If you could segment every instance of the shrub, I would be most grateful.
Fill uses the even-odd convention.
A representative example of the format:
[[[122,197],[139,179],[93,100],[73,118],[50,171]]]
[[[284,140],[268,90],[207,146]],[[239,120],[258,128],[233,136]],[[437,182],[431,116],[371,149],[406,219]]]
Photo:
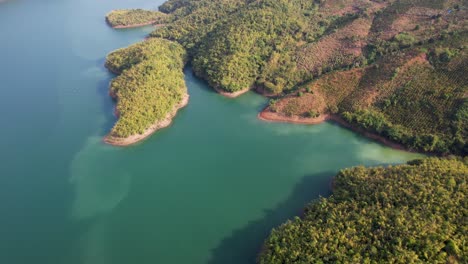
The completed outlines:
[[[411,34],[403,32],[396,35],[394,38],[398,43],[400,47],[404,48],[412,46],[415,42],[416,41],[414,37]]]
[[[314,110],[311,110],[307,112],[306,116],[310,118],[318,118],[320,115],[320,113]]]

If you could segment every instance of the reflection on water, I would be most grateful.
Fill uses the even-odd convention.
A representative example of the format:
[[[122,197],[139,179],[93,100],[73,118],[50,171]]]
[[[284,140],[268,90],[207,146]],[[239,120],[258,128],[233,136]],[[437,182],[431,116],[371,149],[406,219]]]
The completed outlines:
[[[73,161],[71,167],[71,175],[70,182],[74,185],[76,194],[72,209],[72,215],[74,219],[79,220],[90,218],[112,211],[119,203],[128,194],[131,182],[130,174],[125,171],[125,162],[119,162],[118,152],[117,152],[109,146],[103,145],[99,137],[94,137],[89,139],[82,150],[78,152]]]

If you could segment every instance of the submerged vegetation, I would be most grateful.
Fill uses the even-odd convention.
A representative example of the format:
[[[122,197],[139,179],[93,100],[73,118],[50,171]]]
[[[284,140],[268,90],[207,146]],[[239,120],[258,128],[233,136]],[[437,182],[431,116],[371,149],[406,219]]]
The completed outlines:
[[[187,93],[187,89],[184,82],[183,69],[186,58],[185,50],[178,44],[164,39],[151,39],[111,53],[107,56],[106,67],[120,76],[111,81],[110,92],[117,101],[116,111],[120,118],[111,131],[110,136],[116,138],[125,138],[137,134],[142,134],[152,125],[165,119],[183,100]]]
[[[302,218],[295,218],[272,231],[259,258],[260,264],[302,263],[468,263],[468,248],[467,242],[468,226],[466,220],[468,209],[466,202],[468,165],[466,160],[428,158],[430,159],[411,161],[406,165],[372,168],[359,167],[345,170],[339,173],[334,182],[334,191],[331,197],[314,202],[307,207]]]
[[[129,10],[114,10],[107,14],[106,19],[109,24],[114,28],[125,27],[129,27],[145,25],[152,24],[161,24],[165,22],[167,15],[161,12],[157,11],[151,11],[140,9],[131,9]]]

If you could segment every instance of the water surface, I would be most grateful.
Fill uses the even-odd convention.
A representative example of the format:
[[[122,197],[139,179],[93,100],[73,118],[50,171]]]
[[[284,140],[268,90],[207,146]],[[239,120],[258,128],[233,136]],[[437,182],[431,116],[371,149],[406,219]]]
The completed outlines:
[[[235,100],[224,98],[211,91],[205,83],[193,77],[190,69],[186,69],[186,79],[191,98],[188,106],[179,112],[172,126],[159,132],[141,144],[126,148],[118,148],[103,144],[101,140],[116,120],[112,115],[113,103],[107,94],[108,81],[114,77],[103,68],[104,56],[110,51],[140,41],[152,28],[113,30],[107,27],[103,17],[109,10],[128,7],[154,8],[163,1],[132,0],[95,1],[49,0],[13,0],[0,4],[0,114],[0,263],[24,264],[126,264],[130,263],[199,264],[241,264],[253,262],[263,240],[271,228],[298,214],[307,202],[330,193],[330,178],[342,168],[359,165],[371,165],[400,163],[420,156],[387,148],[331,123],[313,126],[261,122],[255,117],[267,100],[251,92]]]

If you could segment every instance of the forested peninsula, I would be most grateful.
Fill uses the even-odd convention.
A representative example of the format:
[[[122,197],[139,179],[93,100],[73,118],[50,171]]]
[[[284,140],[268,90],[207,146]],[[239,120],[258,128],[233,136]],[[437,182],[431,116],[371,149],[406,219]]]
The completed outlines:
[[[110,94],[117,102],[115,113],[119,119],[105,139],[105,142],[115,145],[126,146],[137,142],[147,137],[159,129],[168,126],[178,109],[186,105],[189,97],[184,79],[183,70],[186,60],[186,53],[182,46],[172,41],[160,39],[152,39],[112,52],[107,56],[105,66],[112,72],[118,75],[110,84]]]
[[[464,0],[395,0],[383,1],[345,0],[218,0],[169,0],[159,7],[160,14],[155,12],[164,22],[165,26],[157,28],[150,34],[149,38],[166,39],[179,43],[186,50],[195,74],[204,79],[217,91],[226,96],[235,97],[250,89],[272,98],[270,104],[260,115],[261,119],[303,123],[315,123],[331,119],[386,143],[397,145],[409,150],[432,153],[466,155],[468,151],[468,78],[466,74],[468,26],[466,18],[468,14]],[[133,19],[133,13],[120,15],[125,25],[138,24],[145,19]]]
[[[162,24],[166,21],[167,15],[161,12],[157,11],[152,11],[140,9],[131,9],[127,10],[114,10],[107,14],[106,20],[111,27],[116,28],[129,28],[138,27],[156,24]]]

